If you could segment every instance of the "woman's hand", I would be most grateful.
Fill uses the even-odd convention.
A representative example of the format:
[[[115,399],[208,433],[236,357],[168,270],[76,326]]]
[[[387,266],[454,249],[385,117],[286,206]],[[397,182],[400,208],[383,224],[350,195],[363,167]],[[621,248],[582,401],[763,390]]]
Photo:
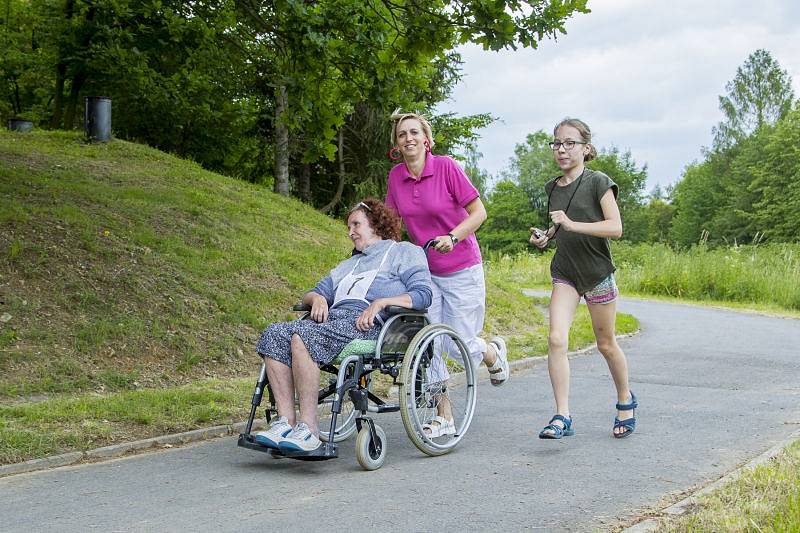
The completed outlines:
[[[448,253],[452,251],[454,247],[451,237],[448,235],[440,235],[433,238],[437,241],[435,248],[436,252],[437,251],[444,254]]]
[[[551,220],[554,225],[561,225],[565,231],[572,231],[573,227],[573,221],[568,217],[564,211],[559,210],[557,211],[553,211],[549,213]]]
[[[531,235],[529,242],[534,245],[541,249],[547,246],[549,239],[547,232],[534,227],[530,227]]]
[[[309,314],[310,318],[316,322],[321,323],[326,322],[328,318],[329,310],[328,304],[325,298],[318,294],[313,295],[311,305],[311,310]]]
[[[367,331],[373,327],[375,323],[375,318],[387,305],[384,299],[376,299],[362,312],[356,320],[356,328],[360,331],[364,332]]]

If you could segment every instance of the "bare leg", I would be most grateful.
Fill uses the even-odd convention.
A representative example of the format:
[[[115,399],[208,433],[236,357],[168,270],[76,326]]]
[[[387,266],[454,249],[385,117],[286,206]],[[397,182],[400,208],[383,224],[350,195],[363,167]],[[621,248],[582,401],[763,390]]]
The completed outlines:
[[[549,311],[548,362],[548,369],[554,393],[557,414],[567,417],[570,417],[569,403],[570,369],[567,355],[569,330],[571,326],[580,297],[574,287],[561,283],[555,283],[552,290]],[[554,424],[563,426],[562,422],[555,420]],[[553,434],[553,430],[549,430],[545,433]]]
[[[597,342],[598,349],[604,357],[611,373],[616,389],[618,403],[627,404],[631,398],[629,384],[627,363],[626,356],[618,344],[615,337],[616,301],[606,304],[589,304],[588,306],[592,321],[592,325]],[[633,417],[632,411],[618,411],[618,419],[623,420]],[[614,432],[618,434],[625,432],[624,428],[615,428]]]
[[[270,386],[276,405],[279,416],[286,417],[290,425],[294,426],[295,422],[295,412],[294,389],[292,370],[289,366],[268,357],[264,357]]]
[[[313,434],[319,436],[319,431],[317,419],[317,410],[320,381],[320,370],[318,365],[311,357],[301,338],[295,334],[292,338],[291,346],[292,352],[292,373],[295,385],[300,402],[300,421],[305,422]]]

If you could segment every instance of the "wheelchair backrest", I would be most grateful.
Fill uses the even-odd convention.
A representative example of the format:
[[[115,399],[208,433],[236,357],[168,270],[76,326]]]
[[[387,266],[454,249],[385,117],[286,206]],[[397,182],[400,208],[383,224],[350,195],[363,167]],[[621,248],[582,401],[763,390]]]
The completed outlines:
[[[378,338],[376,350],[382,360],[401,360],[406,350],[414,336],[424,327],[429,324],[429,320],[427,316],[424,312],[403,312],[389,317],[382,328]]]

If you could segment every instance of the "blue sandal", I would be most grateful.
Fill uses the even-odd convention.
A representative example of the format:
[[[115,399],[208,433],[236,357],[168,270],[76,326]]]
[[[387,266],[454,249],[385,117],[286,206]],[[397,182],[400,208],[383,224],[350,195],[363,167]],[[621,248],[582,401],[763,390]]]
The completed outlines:
[[[560,439],[564,436],[570,436],[574,434],[574,430],[572,428],[572,417],[567,417],[557,414],[552,417],[547,426],[545,426],[539,434],[539,439]],[[559,421],[563,423],[563,427],[554,423],[555,421]],[[545,433],[548,431],[552,431],[552,433]]]
[[[633,410],[634,412],[632,417],[627,419],[621,420],[615,416],[613,429],[622,428],[625,430],[619,433],[612,430],[614,438],[623,438],[628,436],[634,432],[636,424],[635,410],[638,406],[638,402],[634,393],[631,390],[631,398],[628,404],[624,404],[616,403],[616,409],[622,411]]]

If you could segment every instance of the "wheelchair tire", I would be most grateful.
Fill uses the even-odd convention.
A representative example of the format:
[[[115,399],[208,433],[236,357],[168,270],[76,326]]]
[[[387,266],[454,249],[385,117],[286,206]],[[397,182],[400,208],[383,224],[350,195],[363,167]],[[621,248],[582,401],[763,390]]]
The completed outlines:
[[[456,446],[468,431],[474,414],[477,390],[474,365],[465,343],[452,328],[444,324],[431,324],[419,331],[412,340],[404,356],[400,377],[400,405],[401,417],[407,434],[416,447],[427,455],[434,456],[446,454]],[[450,339],[449,347],[458,352],[447,356],[445,362],[449,368],[451,375],[447,381],[432,382],[430,366],[434,351],[434,343],[437,339],[441,340]],[[437,414],[437,407],[445,399],[449,402],[452,410],[455,433],[432,438],[424,430],[426,425],[431,423]]]
[[[376,424],[375,429],[378,442],[373,441],[371,432],[368,424],[364,424],[358,434],[355,447],[357,461],[364,469],[369,471],[378,469],[384,464],[387,453],[387,440],[384,430]]]

